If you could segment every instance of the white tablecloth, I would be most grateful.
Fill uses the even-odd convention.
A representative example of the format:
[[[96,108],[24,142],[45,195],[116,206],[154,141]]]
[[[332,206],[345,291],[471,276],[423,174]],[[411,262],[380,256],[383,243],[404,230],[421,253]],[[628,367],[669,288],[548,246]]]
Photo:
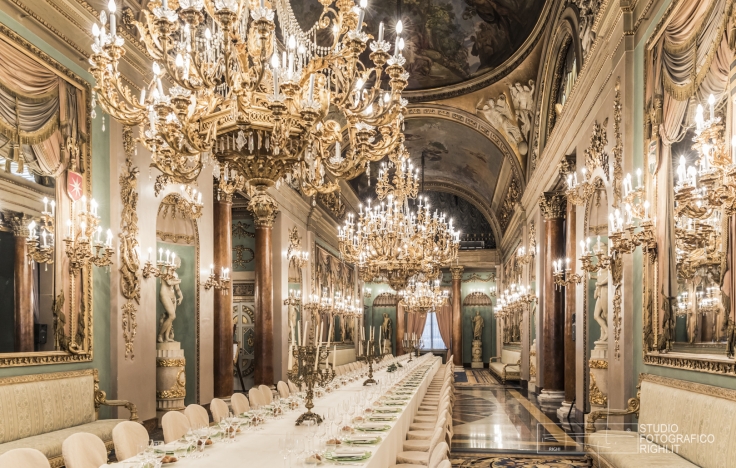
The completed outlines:
[[[186,458],[175,463],[171,468],[241,468],[245,466],[252,467],[279,468],[283,466],[283,457],[279,454],[278,445],[279,437],[291,435],[306,435],[308,429],[302,426],[296,426],[295,422],[302,410],[286,413],[283,419],[267,421],[262,430],[240,434],[232,444],[217,443],[205,451],[207,456],[200,459]],[[441,358],[431,356],[420,365],[430,364],[430,367],[422,382],[395,422],[386,423],[392,426],[390,430],[384,433],[379,433],[383,439],[377,446],[365,446],[366,450],[370,450],[374,453],[362,466],[369,468],[385,468],[396,463],[396,455],[402,451],[406,433],[425,394],[428,386],[440,365]],[[325,416],[327,408],[336,406],[342,401],[363,389],[362,383],[363,378],[315,401],[314,412]],[[385,369],[375,373],[373,377],[379,380],[385,373]],[[356,464],[351,461],[350,465]]]

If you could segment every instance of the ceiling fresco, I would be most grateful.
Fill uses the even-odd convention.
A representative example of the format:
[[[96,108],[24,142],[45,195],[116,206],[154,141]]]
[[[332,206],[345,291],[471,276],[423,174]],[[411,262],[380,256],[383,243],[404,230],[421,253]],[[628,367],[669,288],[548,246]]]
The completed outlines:
[[[395,36],[393,29],[400,14],[404,28],[406,67],[410,74],[408,90],[423,90],[453,85],[492,71],[503,63],[519,49],[535,27],[544,6],[544,0],[374,0],[369,2],[365,22],[367,32],[377,37],[380,22],[384,22],[386,30],[385,39],[392,42]],[[321,6],[317,0],[305,0],[292,3],[292,8],[304,31],[311,28],[321,13]]]
[[[413,164],[418,168],[422,168],[422,157],[424,157],[424,178],[428,181],[443,182],[474,193],[490,206],[492,201],[504,159],[500,150],[485,137],[467,126],[451,121],[426,118],[413,118],[407,120],[405,126],[406,146]],[[367,178],[364,173],[349,182],[362,202],[370,197],[375,198],[373,188],[368,186]],[[372,185],[378,172],[379,162],[371,165]]]

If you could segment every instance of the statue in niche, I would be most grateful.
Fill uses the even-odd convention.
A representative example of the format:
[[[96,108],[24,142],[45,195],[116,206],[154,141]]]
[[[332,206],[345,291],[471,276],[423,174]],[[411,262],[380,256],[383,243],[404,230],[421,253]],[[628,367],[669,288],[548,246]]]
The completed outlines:
[[[346,319],[344,340],[342,341],[349,342],[354,342],[354,335],[355,319],[351,317],[351,318],[347,320]]]
[[[596,300],[593,313],[594,320],[599,324],[601,330],[598,342],[602,343],[607,342],[608,338],[607,312],[608,306],[608,269],[603,269],[598,273],[594,295],[594,299]]]
[[[390,317],[387,313],[383,313],[383,321],[381,327],[381,333],[383,340],[392,340],[392,322]]]
[[[484,328],[484,320],[480,314],[480,310],[476,310],[476,315],[472,318],[473,332],[473,340],[481,340],[483,328]]]
[[[183,295],[179,286],[181,282],[176,271],[181,265],[181,259],[177,256],[174,260],[174,265],[169,268],[169,272],[173,278],[162,280],[159,298],[163,306],[165,311],[159,321],[160,327],[157,339],[158,343],[169,342],[174,342],[174,334],[173,323],[176,317],[176,307],[182,303]]]
[[[297,321],[297,312],[296,305],[292,304],[288,304],[288,312],[289,340],[293,342],[296,338],[293,336],[293,330],[296,325]]]

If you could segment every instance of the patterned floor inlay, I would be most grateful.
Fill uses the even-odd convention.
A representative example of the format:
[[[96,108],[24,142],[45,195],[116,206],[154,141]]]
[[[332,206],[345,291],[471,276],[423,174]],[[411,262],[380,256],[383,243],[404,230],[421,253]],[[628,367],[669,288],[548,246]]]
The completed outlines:
[[[546,457],[510,455],[506,455],[496,454],[492,455],[486,454],[451,454],[451,460],[453,468],[587,468],[591,465],[584,457]]]
[[[480,452],[499,452],[520,451],[539,456],[544,456],[550,453],[580,453],[583,447],[571,437],[547,416],[531,401],[524,396],[526,392],[518,387],[509,385],[477,385],[473,386],[456,386],[456,396],[453,408],[453,429],[452,450],[457,453]]]
[[[462,371],[456,370],[455,373],[455,384],[461,386],[493,385],[502,385],[487,369],[463,369]]]

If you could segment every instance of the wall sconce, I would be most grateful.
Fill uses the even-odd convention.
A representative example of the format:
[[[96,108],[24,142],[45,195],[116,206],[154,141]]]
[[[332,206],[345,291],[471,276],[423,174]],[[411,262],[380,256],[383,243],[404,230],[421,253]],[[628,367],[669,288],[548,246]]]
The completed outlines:
[[[228,295],[231,279],[229,276],[230,270],[229,268],[221,268],[221,272],[218,279],[215,274],[214,265],[210,265],[210,275],[206,281],[203,285],[204,289],[208,291],[213,288],[220,290],[222,295]]]
[[[623,199],[624,207],[623,212],[617,208],[614,213],[609,214],[610,230],[609,236],[610,242],[611,255],[632,253],[638,246],[642,246],[643,250],[653,256],[656,251],[657,242],[654,233],[654,223],[649,212],[650,205],[646,197],[646,191],[641,180],[642,170],[637,168],[637,187],[633,189],[631,173],[622,180],[624,195]]]
[[[523,265],[529,264],[535,258],[536,252],[536,248],[533,246],[527,250],[527,247],[522,246],[518,249],[516,258],[519,263]]]
[[[553,262],[553,277],[556,289],[563,287],[567,287],[574,284],[580,284],[582,280],[582,276],[577,274],[573,274],[570,265],[570,259],[566,258],[564,261],[564,269],[563,266],[563,260],[559,259]]]
[[[607,244],[602,243],[598,235],[596,243],[591,250],[590,245],[591,238],[589,236],[586,241],[581,241],[580,244],[583,253],[580,259],[582,264],[582,268],[585,272],[590,273],[596,272],[603,269],[607,269],[610,265],[612,261],[612,257],[608,253],[608,248]]]
[[[112,231],[108,228],[106,240],[103,245],[101,239],[102,227],[99,226],[98,206],[94,199],[90,200],[90,204],[88,208],[86,197],[81,197],[81,211],[74,216],[76,203],[72,201],[72,214],[71,219],[67,220],[67,236],[63,239],[66,246],[65,252],[69,260],[69,266],[72,276],[91,264],[100,267],[111,265],[114,251],[112,247]]]
[[[159,256],[156,267],[153,266],[151,259],[152,254],[152,250],[149,246],[148,251],[148,257],[146,262],[142,271],[142,276],[146,279],[153,276],[162,280],[163,281],[168,281],[174,278],[175,262],[176,254],[166,249],[166,258],[164,261],[164,252],[163,248],[159,248]]]
[[[182,197],[189,206],[182,206],[180,207],[184,212],[189,211],[192,219],[197,219],[201,217],[203,213],[202,193],[188,185],[181,185],[180,188]]]
[[[27,239],[27,254],[31,262],[35,262],[45,265],[45,269],[54,262],[54,242],[55,226],[54,222],[55,210],[55,200],[50,201],[51,211],[48,210],[49,204],[48,198],[44,197],[44,210],[41,215],[39,224],[32,220],[28,227],[29,231],[29,235]],[[36,229],[37,225],[40,230],[40,236],[36,236]]]
[[[587,178],[587,168],[582,168],[582,183],[579,184],[576,171],[567,175],[567,183],[568,187],[565,193],[567,201],[575,205],[584,205],[598,188],[598,184],[592,181]]]

